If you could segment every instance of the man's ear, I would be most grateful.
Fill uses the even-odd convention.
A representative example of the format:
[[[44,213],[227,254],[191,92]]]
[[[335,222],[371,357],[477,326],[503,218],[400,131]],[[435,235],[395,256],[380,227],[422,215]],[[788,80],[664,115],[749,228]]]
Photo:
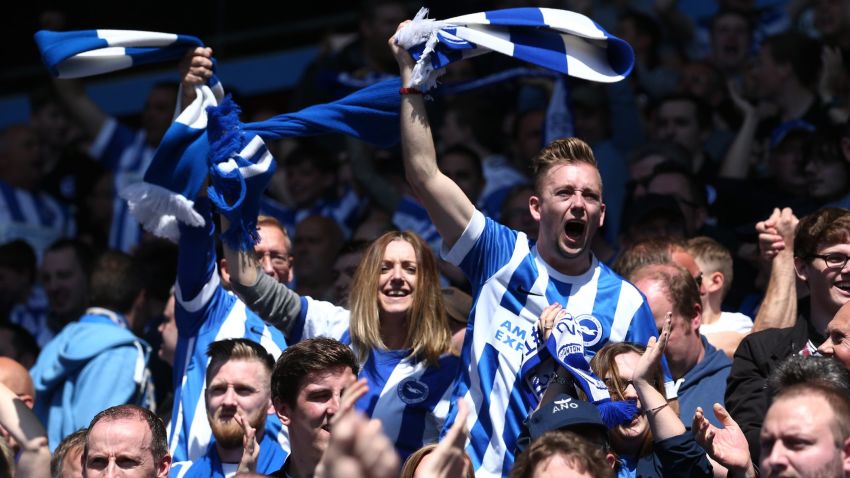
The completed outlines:
[[[722,289],[725,282],[725,277],[720,271],[716,271],[711,273],[706,277],[704,276],[703,282],[707,292],[712,293]]]
[[[288,405],[282,401],[278,399],[274,399],[273,403],[275,411],[281,422],[285,426],[289,426],[291,423],[291,419],[292,411]]]
[[[794,266],[795,272],[798,278],[803,282],[807,282],[807,266],[806,262],[802,259],[795,257],[794,260]]]
[[[226,258],[222,257],[219,261],[219,267],[222,279],[227,284],[231,283],[230,282],[229,278],[229,274],[227,266],[227,262]]]
[[[605,217],[606,207],[604,203],[600,203],[600,217],[598,227],[601,228],[604,224]]]
[[[539,197],[535,193],[529,197],[529,209],[532,216],[535,221],[540,222],[541,217],[540,212],[541,202]]]
[[[172,464],[172,458],[170,455],[166,454],[160,461],[157,465],[156,476],[158,478],[167,478]]]
[[[694,331],[698,331],[701,325],[702,317],[701,312],[702,314],[702,309],[701,304],[694,304],[693,311],[693,315],[691,321],[691,329]]]
[[[276,409],[273,402],[271,398],[269,398],[268,403],[266,414],[268,415],[272,415],[276,414]]]
[[[607,452],[605,457],[606,461],[611,469],[614,470],[616,469],[617,458],[616,457],[613,453],[609,452]]]
[[[842,461],[843,465],[844,475],[845,477],[850,476],[850,438],[847,438],[844,442],[842,449],[843,453]]]

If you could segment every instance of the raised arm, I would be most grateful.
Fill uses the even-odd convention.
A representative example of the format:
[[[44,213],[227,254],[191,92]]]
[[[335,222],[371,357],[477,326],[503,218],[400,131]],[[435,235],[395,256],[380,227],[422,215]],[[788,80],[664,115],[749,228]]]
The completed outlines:
[[[402,150],[405,170],[408,182],[425,207],[441,236],[445,247],[450,249],[460,237],[471,219],[475,209],[472,203],[455,183],[441,172],[437,166],[436,151],[423,97],[419,94],[403,94],[401,100],[400,121]],[[397,45],[394,37],[389,40],[389,45],[399,65],[402,84],[406,86],[410,84],[414,63],[409,53]],[[405,26],[404,22],[398,28]]]
[[[195,87],[203,85],[212,75],[213,62],[212,61],[212,48],[197,47],[188,51],[179,65],[179,70],[181,79],[180,92],[180,111],[184,109],[195,99],[196,95]]]
[[[771,217],[764,221],[757,223],[756,228],[759,235],[759,244],[763,257],[771,261],[771,269],[769,281],[765,295],[754,322],[752,333],[769,328],[785,328],[793,326],[797,318],[797,305],[796,276],[793,253],[794,231],[798,220],[789,207],[782,210],[775,209]]]
[[[635,368],[632,380],[651,429],[654,441],[659,442],[685,433],[686,429],[676,412],[670,407],[664,395],[654,388],[649,378],[652,374],[652,370],[659,366],[665,348],[670,334],[671,324],[671,319],[669,313],[664,326],[658,340],[652,336],[646,346],[646,350]]]
[[[741,126],[721,165],[719,176],[724,178],[739,179],[745,179],[748,175],[751,164],[751,157],[758,124],[760,119],[758,107],[751,104],[743,97],[738,86],[730,81],[727,86],[732,100],[735,105],[742,113],[744,118]]]
[[[79,80],[62,80],[56,79],[54,84],[60,100],[72,116],[79,124],[87,138],[94,139],[102,129],[108,118],[107,114],[89,97],[85,91],[83,83]]]
[[[46,433],[42,425],[34,413],[6,386],[0,383],[0,425],[13,437],[20,447],[20,452],[17,458],[15,477],[42,478],[50,478],[50,453]]]

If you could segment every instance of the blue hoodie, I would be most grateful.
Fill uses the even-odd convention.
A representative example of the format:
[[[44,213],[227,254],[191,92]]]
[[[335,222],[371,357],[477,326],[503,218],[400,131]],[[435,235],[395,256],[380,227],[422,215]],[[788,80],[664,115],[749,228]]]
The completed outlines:
[[[714,402],[725,406],[724,400],[727,378],[731,370],[732,362],[724,353],[711,345],[704,336],[700,336],[702,342],[705,349],[703,359],[685,374],[678,390],[679,416],[686,428],[690,429],[697,406],[703,407],[705,417],[715,426],[722,428],[722,426],[717,420],[712,410]]]
[[[97,413],[112,406],[124,404],[151,405],[151,384],[147,364],[150,348],[147,344],[129,331],[124,317],[107,310],[91,308],[76,322],[69,324],[43,348],[34,367],[30,370],[36,393],[34,411],[47,428],[50,450],[55,449],[64,437],[81,428],[86,427]]]

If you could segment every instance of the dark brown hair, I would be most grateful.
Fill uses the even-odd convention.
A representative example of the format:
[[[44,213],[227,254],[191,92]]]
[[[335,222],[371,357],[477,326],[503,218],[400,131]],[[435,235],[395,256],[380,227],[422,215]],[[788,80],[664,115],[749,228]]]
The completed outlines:
[[[557,456],[563,456],[566,461],[579,472],[588,474],[594,478],[609,478],[614,476],[614,471],[608,464],[602,448],[593,444],[575,433],[567,431],[551,431],[545,433],[531,444],[516,460],[510,474],[510,478],[533,478],[536,466],[551,458]]]
[[[89,439],[91,432],[97,423],[101,421],[114,421],[124,419],[137,419],[146,423],[152,435],[151,445],[151,451],[154,459],[154,463],[158,464],[164,457],[168,455],[168,448],[166,430],[162,420],[149,410],[135,405],[120,405],[108,408],[100,412],[93,418],[85,432],[85,444],[83,452],[83,461],[85,462],[87,456],[89,445]]]
[[[312,373],[324,372],[337,367],[349,367],[355,375],[359,372],[359,365],[356,358],[350,348],[337,340],[323,337],[303,340],[286,348],[278,359],[272,371],[271,384],[272,397],[275,402],[280,401],[294,408],[298,393],[308,375]]]

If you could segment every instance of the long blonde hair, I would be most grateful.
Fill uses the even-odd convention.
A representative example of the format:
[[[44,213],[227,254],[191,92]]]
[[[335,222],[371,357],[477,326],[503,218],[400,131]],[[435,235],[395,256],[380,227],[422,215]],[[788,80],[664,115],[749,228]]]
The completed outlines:
[[[451,349],[451,335],[439,284],[437,263],[428,245],[417,234],[407,231],[392,231],[384,234],[375,240],[366,251],[363,258],[354,275],[349,297],[349,303],[351,308],[350,333],[352,343],[360,361],[364,362],[368,357],[368,351],[374,348],[386,350],[386,346],[380,335],[380,314],[378,296],[378,284],[385,251],[389,243],[398,240],[406,241],[414,248],[417,264],[413,302],[407,314],[408,328],[404,344],[412,349],[409,358],[426,361],[429,366],[437,365],[440,356]]]

